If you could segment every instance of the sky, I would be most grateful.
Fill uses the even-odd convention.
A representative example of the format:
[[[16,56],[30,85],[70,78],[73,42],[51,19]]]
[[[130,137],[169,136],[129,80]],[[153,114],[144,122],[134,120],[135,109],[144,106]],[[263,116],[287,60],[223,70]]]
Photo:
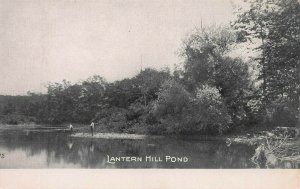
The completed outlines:
[[[178,51],[184,38],[194,29],[201,26],[201,21],[203,26],[225,24],[234,16],[231,0],[0,0],[0,94],[9,95],[24,95],[29,91],[42,93],[46,91],[45,85],[49,82],[59,82],[65,79],[74,83],[96,74],[101,76],[110,82],[134,76],[143,68],[148,67],[159,69],[166,67],[172,67],[180,62]]]

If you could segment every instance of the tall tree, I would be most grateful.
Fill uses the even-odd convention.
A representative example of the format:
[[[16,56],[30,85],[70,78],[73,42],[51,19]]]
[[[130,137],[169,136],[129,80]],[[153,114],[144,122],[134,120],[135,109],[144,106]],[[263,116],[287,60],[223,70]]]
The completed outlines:
[[[234,24],[235,28],[240,32],[241,39],[245,41],[255,41],[260,40],[260,45],[258,46],[259,54],[257,59],[261,69],[259,79],[262,79],[262,93],[263,109],[266,110],[267,106],[275,103],[284,105],[290,108],[291,112],[295,118],[300,114],[299,110],[300,86],[300,61],[299,57],[300,47],[300,41],[299,37],[300,33],[300,4],[298,0],[255,0],[247,2],[250,7],[237,13],[237,19]]]
[[[225,101],[234,122],[237,124],[246,117],[247,101],[247,97],[250,96],[252,83],[249,76],[247,64],[239,59],[228,56],[232,45],[236,40],[236,35],[227,28],[219,27],[213,28],[203,28],[190,35],[190,37],[185,41],[182,53],[185,59],[182,72],[184,83],[188,88],[188,90],[194,94],[196,94],[199,89],[206,85],[217,88],[222,97]]]

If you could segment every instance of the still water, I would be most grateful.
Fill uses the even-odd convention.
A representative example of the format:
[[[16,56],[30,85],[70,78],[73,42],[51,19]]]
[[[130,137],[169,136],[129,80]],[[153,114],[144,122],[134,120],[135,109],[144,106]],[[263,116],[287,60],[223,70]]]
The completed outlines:
[[[245,145],[232,145],[228,148],[223,140],[206,141],[168,138],[150,139],[136,140],[77,138],[70,136],[70,133],[60,131],[28,129],[0,129],[0,154],[4,154],[4,157],[0,158],[0,168],[256,168],[250,159],[254,153],[254,149]],[[113,164],[107,162],[107,156],[114,157],[140,157],[144,160],[137,162],[117,162]],[[188,162],[165,162],[165,156],[177,157],[188,157]],[[152,161],[145,161],[146,156],[157,157]]]

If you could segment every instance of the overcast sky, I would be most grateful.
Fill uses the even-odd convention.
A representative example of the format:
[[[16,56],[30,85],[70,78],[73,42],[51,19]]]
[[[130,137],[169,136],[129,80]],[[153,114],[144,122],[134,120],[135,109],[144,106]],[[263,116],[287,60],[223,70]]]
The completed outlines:
[[[171,67],[180,60],[176,52],[179,48],[183,39],[187,33],[196,27],[200,27],[201,21],[206,25],[225,23],[231,19],[233,12],[230,0],[67,0],[0,0],[1,21],[0,26],[1,53],[0,58],[0,94],[26,94],[26,91],[45,92],[44,86],[48,81],[55,82],[65,79],[75,82],[95,74],[101,75],[109,81],[121,79],[137,74],[141,67],[141,55],[143,58],[143,67],[163,68],[167,66]]]

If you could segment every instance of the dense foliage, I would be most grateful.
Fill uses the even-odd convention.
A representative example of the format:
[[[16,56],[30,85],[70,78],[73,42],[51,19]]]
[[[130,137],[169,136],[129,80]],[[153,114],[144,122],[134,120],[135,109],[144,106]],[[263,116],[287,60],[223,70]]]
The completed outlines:
[[[267,0],[253,1],[249,2],[250,6],[245,10],[238,12],[237,19],[233,26],[239,31],[241,42],[259,41],[258,47],[252,50],[258,51],[258,56],[256,56],[256,60],[260,66],[259,77],[261,89],[260,99],[262,103],[261,112],[266,121],[270,121],[273,124],[297,124],[297,117],[299,121],[300,109],[300,105],[299,101],[300,95],[300,36],[300,5],[298,0]],[[282,118],[280,122],[274,121],[278,115]]]
[[[299,58],[300,46],[299,35],[300,31],[299,4],[298,0],[253,0],[244,3],[250,6],[246,9],[238,9],[235,20],[229,27],[208,27],[197,29],[186,38],[180,51],[184,60],[180,66],[173,72],[167,69],[158,71],[150,68],[143,70],[134,77],[110,83],[100,76],[93,76],[82,82],[73,84],[67,81],[49,84],[47,94],[41,95],[31,93],[25,97],[10,97],[6,104],[2,99],[1,106],[2,116],[15,114],[34,117],[36,122],[41,123],[59,124],[64,123],[88,123],[95,120],[103,131],[160,134],[220,134],[236,130],[241,130],[254,125],[285,126],[294,126],[298,124],[300,112],[299,108],[300,80],[300,62]],[[253,57],[248,60],[231,56],[239,44],[258,44],[256,48],[251,49],[254,53]],[[259,65],[258,69],[252,70],[255,64]],[[258,77],[253,76],[253,72],[257,73]]]

